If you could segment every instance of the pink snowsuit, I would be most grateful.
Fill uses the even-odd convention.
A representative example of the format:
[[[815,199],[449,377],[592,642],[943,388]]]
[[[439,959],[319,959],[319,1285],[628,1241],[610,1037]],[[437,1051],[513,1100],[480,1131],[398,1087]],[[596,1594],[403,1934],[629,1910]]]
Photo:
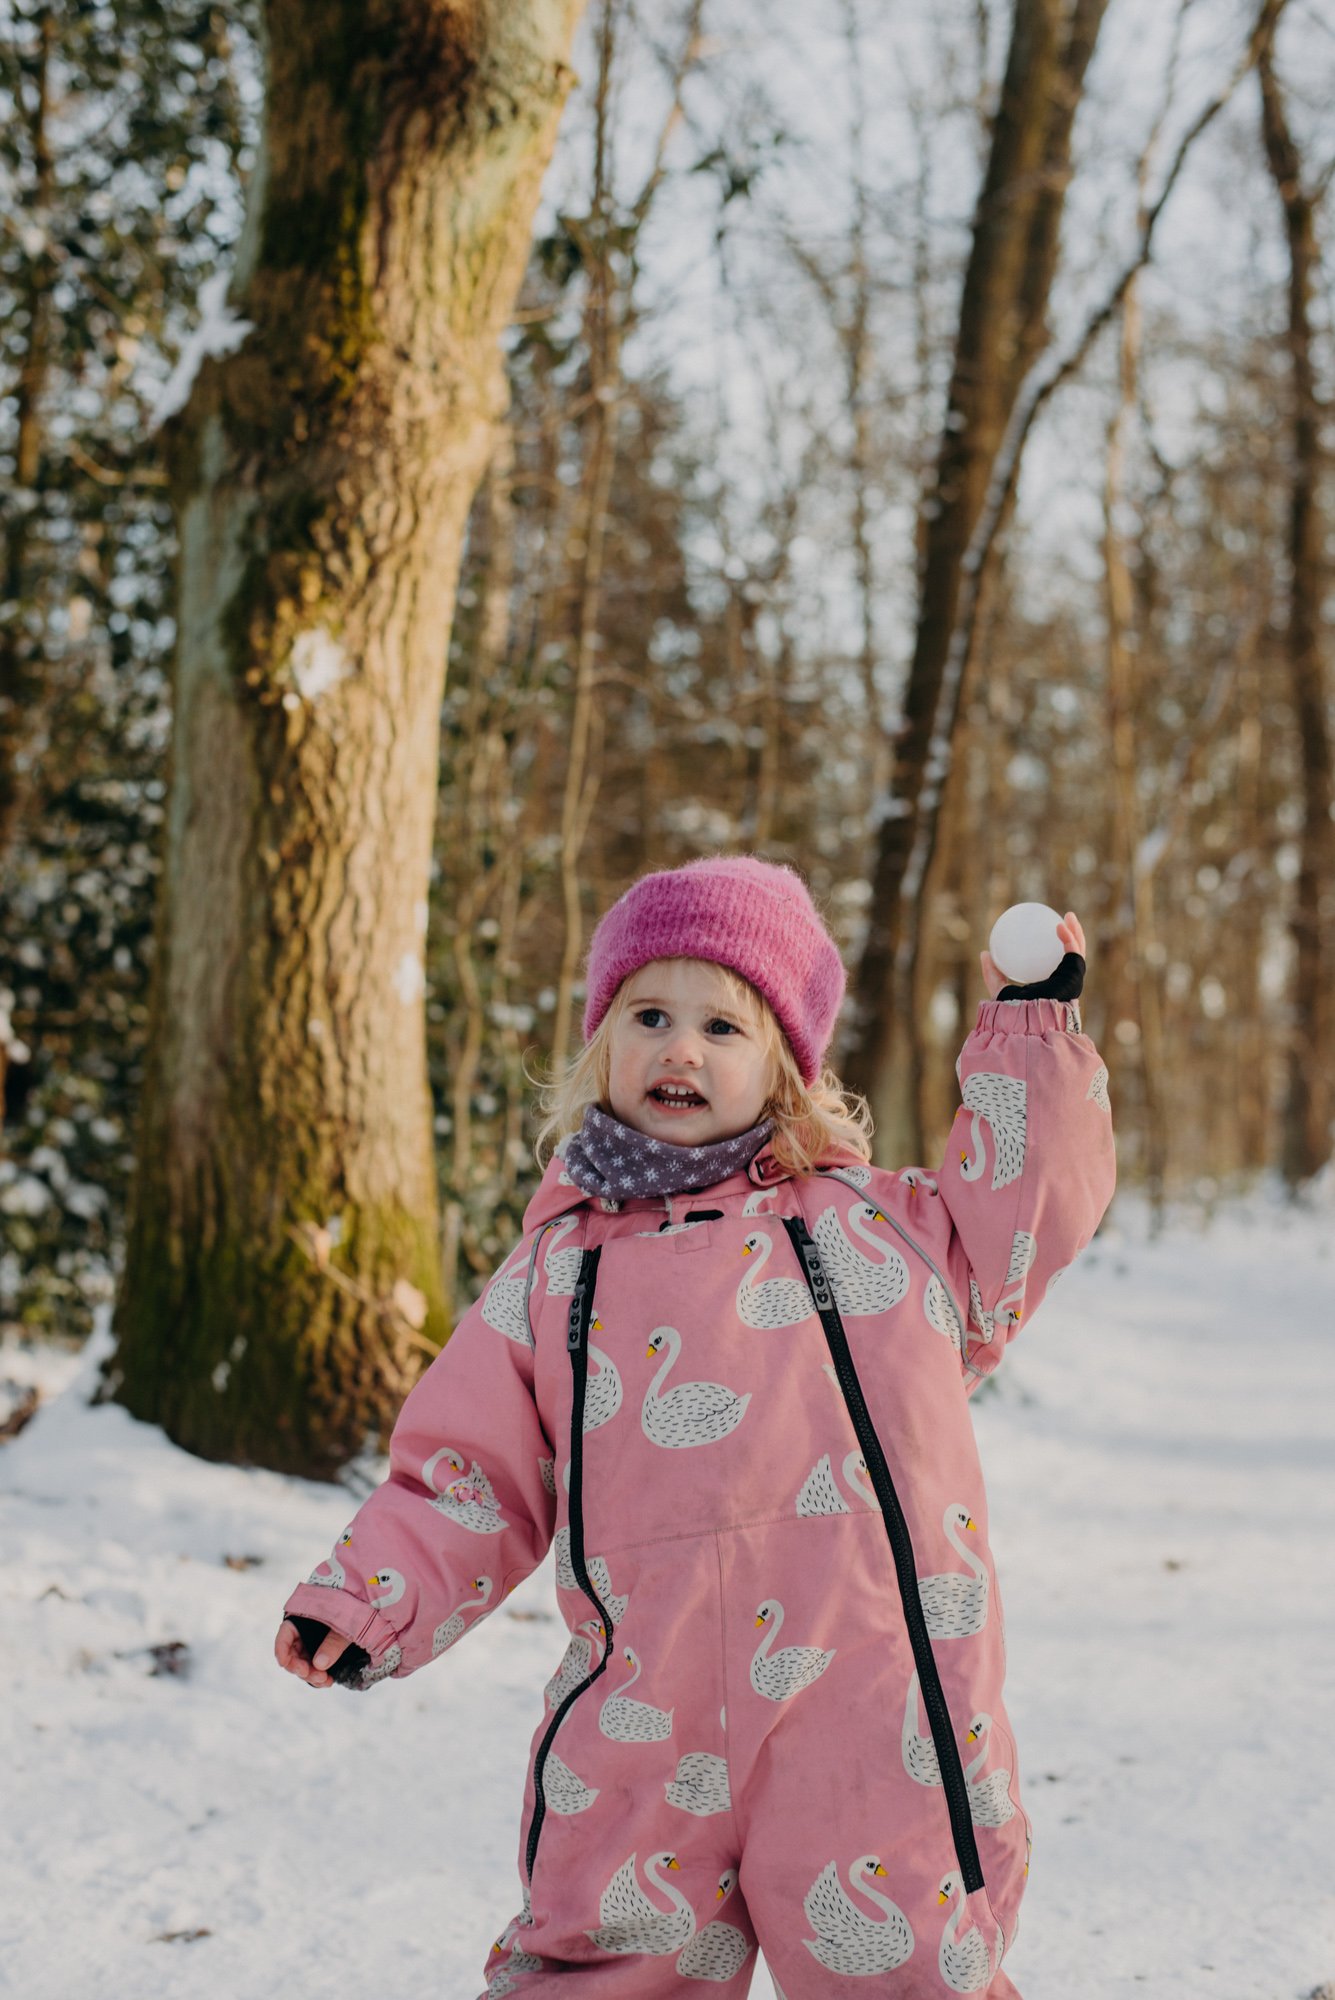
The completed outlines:
[[[915,2000],[951,1992],[1019,1997],[1000,1960],[1015,1935],[1031,1845],[1003,1693],[1004,1629],[968,1396],[997,1365],[1022,1319],[1091,1238],[1113,1194],[1115,1167],[1106,1071],[1072,1004],[1045,999],[983,1002],[957,1067],[963,1093],[939,1175],[830,1160],[809,1177],[788,1176],[765,1146],[747,1169],[699,1192],[619,1202],[582,1195],[555,1156],[525,1213],[523,1239],[405,1400],[391,1439],[390,1474],[286,1609],[322,1620],[369,1650],[361,1684],[414,1673],[497,1607],[555,1543],[557,1597],[570,1634],[532,1738],[518,1854],[525,1903],[489,1951],[485,1993],[548,1997],[559,1974],[579,2000],[659,2000],[693,1979],[744,1996],[760,1948],[786,2000],[875,1992]]]

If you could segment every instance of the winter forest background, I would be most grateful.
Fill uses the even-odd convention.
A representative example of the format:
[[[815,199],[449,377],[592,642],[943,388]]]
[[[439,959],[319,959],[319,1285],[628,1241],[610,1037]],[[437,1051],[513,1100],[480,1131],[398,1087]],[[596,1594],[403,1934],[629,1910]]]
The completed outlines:
[[[958,1097],[954,1062],[983,994],[977,956],[1000,909],[1033,897],[1078,912],[1090,944],[1083,1017],[1109,1067],[1120,1177],[1113,1208],[1051,1305],[972,1402],[1007,1607],[1008,1692],[1035,1841],[1023,1931],[1006,1960],[1027,2000],[1333,2000],[1335,1935],[1328,1869],[1335,1605],[1312,1573],[1335,1534],[1331,1305],[1335,1002],[1331,555],[1335,530],[1335,15],[1328,0],[424,0],[0,0],[0,1666],[0,1962],[27,2000],[244,2000],[406,1987],[471,1994],[519,1897],[528,1740],[564,1642],[549,1556],[438,1673],[352,1697],[305,1689],[271,1657],[283,1601],[375,1483],[402,1397],[516,1239],[535,1175],[531,1077],[579,1038],[582,957],[596,918],[641,870],[733,848],[796,864],[837,932],[851,975],[833,1065],[873,1106],[881,1164],[937,1163]]]
[[[1027,897],[1078,910],[1091,942],[1084,1020],[1110,1065],[1122,1186],[1206,1205],[1270,1172],[1300,1198],[1329,1158],[1335,1066],[1329,578],[1335,313],[1335,16],[1316,0],[824,0],[816,7],[525,0],[478,50],[444,6],[321,10],[270,0],[267,166],[259,7],[180,0],[9,0],[0,19],[0,456],[0,1063],[4,1063],[0,1319],[75,1345],[117,1289],[118,1356],[104,1389],[203,1454],[326,1474],[379,1425],[514,1239],[535,1176],[527,1074],[578,1037],[580,957],[597,916],[640,870],[735,846],[797,864],[837,930],[852,976],[835,1068],[873,1100],[882,1162],[937,1158],[957,1100],[953,1064],[981,993],[976,956],[999,909]],[[320,1395],[287,1416],[320,1354]]]

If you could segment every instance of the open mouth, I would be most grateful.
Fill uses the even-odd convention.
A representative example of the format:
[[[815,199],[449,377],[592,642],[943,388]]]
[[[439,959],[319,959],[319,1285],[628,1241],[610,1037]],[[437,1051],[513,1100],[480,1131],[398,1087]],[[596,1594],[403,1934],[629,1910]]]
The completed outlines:
[[[648,1093],[649,1099],[662,1108],[670,1112],[680,1113],[706,1107],[707,1101],[691,1088],[684,1091],[659,1085]]]

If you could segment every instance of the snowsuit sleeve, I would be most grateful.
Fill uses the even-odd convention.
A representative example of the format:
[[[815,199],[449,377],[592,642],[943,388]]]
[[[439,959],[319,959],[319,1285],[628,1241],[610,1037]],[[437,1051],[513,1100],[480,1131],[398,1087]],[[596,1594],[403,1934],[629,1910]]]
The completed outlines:
[[[1053,1280],[1090,1241],[1111,1200],[1115,1183],[1115,1156],[1106,1068],[1090,1038],[1080,1032],[1079,1004],[1045,998],[983,1002],[956,1066],[963,1101],[955,1116],[937,1183],[951,1226],[951,1261],[967,1281],[968,1308],[961,1359],[968,1394],[998,1365],[1021,1322],[1035,1311]]]
[[[544,1431],[535,1400],[530,1296],[539,1230],[533,1230],[493,1278],[407,1395],[391,1433],[388,1478],[364,1502],[327,1557],[287,1599],[283,1614],[320,1621],[366,1650],[370,1661],[348,1684],[362,1689],[385,1677],[403,1678],[441,1653],[492,1610],[542,1561],[555,1532],[554,1450]]]

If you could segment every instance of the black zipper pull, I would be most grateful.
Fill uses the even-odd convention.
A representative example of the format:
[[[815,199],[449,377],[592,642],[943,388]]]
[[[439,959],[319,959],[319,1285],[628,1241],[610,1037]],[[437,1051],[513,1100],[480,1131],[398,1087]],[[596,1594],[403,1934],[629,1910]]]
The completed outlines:
[[[584,1302],[587,1288],[585,1282],[581,1281],[577,1284],[572,1300],[569,1313],[568,1336],[568,1351],[574,1352],[581,1346],[583,1337],[582,1319]]]
[[[834,1303],[832,1294],[816,1244],[803,1225],[799,1224],[801,1230],[799,1246],[815,1303],[819,1312],[829,1311]]]

